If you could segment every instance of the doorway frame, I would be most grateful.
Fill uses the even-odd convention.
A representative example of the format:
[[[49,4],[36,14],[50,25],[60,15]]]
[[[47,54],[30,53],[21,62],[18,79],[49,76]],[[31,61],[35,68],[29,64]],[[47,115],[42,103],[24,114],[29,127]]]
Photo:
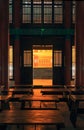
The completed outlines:
[[[38,45],[34,44],[36,45],[32,45],[32,56],[33,57],[33,51],[34,49],[39,50],[52,50],[51,55],[51,59],[52,57],[51,62],[52,60],[52,65],[51,70],[52,68],[52,72],[51,77],[52,75],[51,81],[52,79],[51,84],[47,84],[49,85],[45,84],[44,85],[42,84],[36,84],[38,87],[39,85],[46,86],[52,86],[53,84],[53,45],[51,44],[42,45]],[[33,76],[32,78],[33,80],[32,79],[33,85],[35,85],[33,79],[34,81],[34,70],[32,70],[33,74],[31,75]],[[33,63],[32,64],[32,69],[35,69],[33,67]],[[32,63],[33,61],[33,59],[34,58],[32,58]],[[47,78],[46,81],[48,81]]]

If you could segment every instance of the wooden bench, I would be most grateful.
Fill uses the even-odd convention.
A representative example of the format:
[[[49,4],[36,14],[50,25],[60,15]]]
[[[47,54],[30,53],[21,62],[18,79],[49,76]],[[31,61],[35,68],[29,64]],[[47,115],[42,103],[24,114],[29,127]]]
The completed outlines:
[[[33,95],[33,89],[29,88],[23,88],[25,89],[21,88],[16,88],[12,89],[9,89],[8,92],[13,94],[11,94],[12,96],[19,95]]]
[[[65,101],[67,102],[67,95],[69,95],[69,91],[64,88],[59,88],[61,89],[55,89],[51,90],[53,89],[49,90],[48,89],[46,90],[41,90],[42,95],[61,95],[60,99],[59,97],[60,101],[60,102]]]
[[[22,103],[22,107],[20,108],[24,109],[25,107],[25,102],[28,102],[30,107],[32,106],[32,102],[34,102],[39,101],[40,103],[40,107],[41,109],[41,104],[45,102],[54,102],[55,104],[56,109],[57,107],[57,103],[59,102],[59,98],[55,95],[51,96],[46,96],[40,95],[42,96],[38,96],[32,95],[34,96],[22,96],[20,99],[20,100]]]
[[[60,95],[67,94],[65,95],[69,94],[69,91],[62,88],[58,89],[51,89],[41,90],[42,95]]]
[[[31,88],[8,88],[10,89],[6,89],[2,91],[2,95],[8,95],[9,94],[13,96],[17,94],[28,94],[26,95],[31,94],[33,95],[33,89]]]
[[[20,91],[15,90],[12,92],[12,96],[19,95],[19,94],[23,95],[27,95],[32,94],[33,96],[33,92],[32,91],[28,91],[22,90],[24,91],[18,90]]]

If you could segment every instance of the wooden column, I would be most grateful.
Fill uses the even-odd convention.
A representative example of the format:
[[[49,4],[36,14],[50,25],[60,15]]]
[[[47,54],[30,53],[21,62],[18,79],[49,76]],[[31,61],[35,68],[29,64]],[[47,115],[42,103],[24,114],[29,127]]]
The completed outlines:
[[[77,87],[84,86],[84,1],[76,1],[76,30],[75,28],[76,34],[76,43],[75,41],[76,47],[76,85]]]
[[[66,85],[70,85],[71,83],[71,44],[70,39],[66,38],[65,45],[65,83]]]
[[[15,84],[20,84],[20,40],[18,35],[15,35],[14,49],[14,76]],[[20,27],[20,22],[21,18],[20,20],[21,16],[20,3],[21,0],[14,0],[14,27],[17,31]]]
[[[0,85],[4,85],[6,89],[7,87],[8,89],[8,34],[9,22],[9,18],[8,20],[9,16],[9,0],[0,0]]]
[[[70,85],[71,81],[71,39],[69,38],[72,38],[68,35],[67,34],[65,41],[65,83],[66,85]],[[65,15],[64,19],[65,27],[66,29],[70,29],[71,25],[71,1],[65,1],[65,8],[64,17]]]

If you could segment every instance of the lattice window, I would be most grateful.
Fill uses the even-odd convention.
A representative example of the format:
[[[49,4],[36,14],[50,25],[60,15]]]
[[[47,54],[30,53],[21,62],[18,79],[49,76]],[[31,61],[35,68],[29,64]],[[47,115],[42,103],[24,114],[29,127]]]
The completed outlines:
[[[23,0],[22,7],[22,22],[25,23],[31,23],[31,0]]]
[[[32,66],[31,65],[31,51],[29,50],[24,50],[24,67]]]
[[[63,23],[63,1],[59,0],[61,1],[55,0],[54,3],[54,23]]]
[[[75,23],[75,16],[76,12],[75,14],[76,6],[76,2],[74,0],[72,3],[72,23]]]
[[[62,65],[62,51],[60,50],[55,50],[54,53],[54,66],[61,67]]]
[[[9,46],[9,79],[13,79],[13,46]]]
[[[12,0],[9,0],[9,23],[12,23]]]
[[[72,46],[72,79],[75,79],[75,77],[76,65],[75,52],[75,46]]]

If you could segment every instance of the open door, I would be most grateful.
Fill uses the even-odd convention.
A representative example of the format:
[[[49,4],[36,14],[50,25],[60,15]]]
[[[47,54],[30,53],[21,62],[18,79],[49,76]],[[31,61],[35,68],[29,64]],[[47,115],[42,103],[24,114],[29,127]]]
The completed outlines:
[[[52,59],[53,55],[53,52],[52,45],[42,45],[44,46],[40,45],[33,45],[33,85],[41,85],[45,86],[47,85],[51,86],[50,85],[52,86],[53,80],[52,74],[53,76],[52,71],[53,73],[52,67],[53,69],[52,61],[53,57]]]

